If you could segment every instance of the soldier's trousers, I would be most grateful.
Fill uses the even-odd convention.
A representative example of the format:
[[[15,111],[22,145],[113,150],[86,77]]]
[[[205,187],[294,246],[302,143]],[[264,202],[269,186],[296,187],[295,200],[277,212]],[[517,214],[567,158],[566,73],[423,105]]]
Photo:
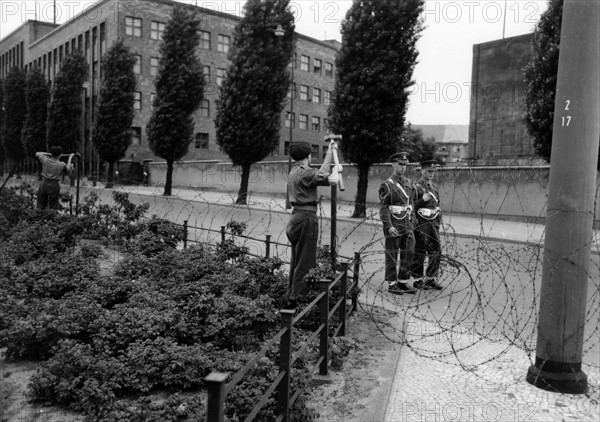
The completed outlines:
[[[436,277],[438,274],[441,258],[441,247],[439,235],[439,226],[436,222],[419,218],[415,230],[415,245],[414,264],[412,274],[415,278],[422,278],[423,276]],[[424,266],[426,255],[428,258],[428,263],[425,275],[424,273]]]
[[[299,210],[294,210],[286,228],[286,234],[291,244],[291,260],[289,276],[290,293],[293,297],[297,297],[301,299],[306,299],[308,289],[304,277],[310,269],[315,268],[317,264],[316,259],[318,235],[318,219],[315,212]]]
[[[385,240],[385,281],[392,282],[398,280],[408,280],[410,277],[410,270],[412,265],[415,245],[415,239],[412,228],[395,227],[399,231],[399,236],[390,236],[386,235]]]

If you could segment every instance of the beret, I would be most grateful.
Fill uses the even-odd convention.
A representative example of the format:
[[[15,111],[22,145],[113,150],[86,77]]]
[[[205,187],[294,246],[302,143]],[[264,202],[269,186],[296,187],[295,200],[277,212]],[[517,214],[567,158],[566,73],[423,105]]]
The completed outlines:
[[[389,161],[392,162],[397,162],[401,164],[408,164],[409,162],[408,158],[407,157],[408,153],[403,151],[394,154],[390,156]]]
[[[289,153],[292,158],[297,161],[308,157],[312,153],[312,148],[310,144],[304,141],[299,141],[301,142],[296,142],[291,145],[289,149]]]

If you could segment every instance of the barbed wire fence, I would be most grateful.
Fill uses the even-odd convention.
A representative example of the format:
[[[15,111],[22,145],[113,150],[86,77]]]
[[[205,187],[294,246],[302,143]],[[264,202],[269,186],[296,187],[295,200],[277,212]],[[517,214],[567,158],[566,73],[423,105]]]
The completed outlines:
[[[501,203],[500,210],[494,215],[487,212],[487,197],[473,177],[464,172],[445,175],[453,190],[445,195],[453,202],[459,197],[471,207],[469,235],[453,223],[457,219],[452,215],[445,214],[441,232],[442,260],[438,279],[444,290],[419,291],[414,295],[391,296],[383,279],[384,257],[384,238],[376,207],[371,208],[365,219],[349,219],[348,204],[338,204],[336,242],[340,256],[352,257],[357,251],[360,255],[360,308],[373,315],[375,308],[382,307],[396,311],[404,323],[399,325],[375,318],[376,323],[391,341],[408,348],[421,357],[457,366],[489,382],[506,383],[478,370],[506,356],[516,356],[534,364],[544,253],[542,211],[535,218],[523,219],[518,225],[527,235],[527,242],[492,236],[494,227],[514,223],[506,222],[501,209],[508,200],[526,213],[532,207],[531,200],[515,186],[523,179],[516,180],[510,168],[498,168],[490,183],[497,183],[499,177],[505,181],[503,190],[495,200]],[[82,184],[81,198],[94,191],[101,203],[111,204],[113,192],[126,192],[133,203],[149,203],[148,214],[187,226],[189,242],[216,243],[222,238],[221,228],[232,220],[246,222],[245,236],[237,240],[254,255],[264,257],[266,236],[271,240],[270,256],[289,262],[290,256],[285,228],[289,215],[283,198],[260,198],[261,203],[253,202],[250,194],[250,206],[235,205],[236,194],[222,192],[173,188],[173,196],[162,196],[162,187],[116,186],[112,189]],[[600,400],[600,234],[596,223],[590,242],[592,254],[589,269],[583,351],[584,372],[588,375],[589,389],[586,395],[590,404],[596,406]],[[319,208],[320,244],[330,244],[330,223],[324,208],[330,204],[322,203]],[[547,180],[536,166],[527,169],[527,180],[545,189]],[[22,179],[35,188],[38,181],[30,177]],[[523,379],[508,381],[514,384],[524,381],[526,368],[521,368]],[[21,183],[13,179],[9,184]],[[63,190],[74,190],[63,185]]]

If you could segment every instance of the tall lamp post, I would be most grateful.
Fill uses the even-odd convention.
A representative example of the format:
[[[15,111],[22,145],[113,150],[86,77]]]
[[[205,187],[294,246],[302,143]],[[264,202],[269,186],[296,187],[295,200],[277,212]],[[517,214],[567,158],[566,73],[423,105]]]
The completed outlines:
[[[293,116],[294,104],[294,68],[296,63],[295,50],[292,56],[291,73],[290,101],[289,128],[289,132],[288,159],[288,176],[291,171],[291,159],[290,150],[293,140],[293,130],[294,120]],[[285,34],[285,32],[279,23],[274,31],[274,32],[277,37],[283,37]],[[286,209],[291,209],[291,205],[289,195],[289,190],[286,183]]]

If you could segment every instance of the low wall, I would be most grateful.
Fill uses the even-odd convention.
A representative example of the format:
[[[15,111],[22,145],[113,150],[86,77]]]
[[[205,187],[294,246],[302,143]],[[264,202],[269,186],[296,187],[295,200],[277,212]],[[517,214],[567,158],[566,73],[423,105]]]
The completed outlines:
[[[444,167],[439,169],[436,180],[439,186],[442,205],[445,212],[484,215],[500,218],[541,221],[546,217],[547,187],[549,176],[549,166],[521,167]],[[174,164],[173,179],[173,187],[189,188],[237,193],[241,180],[241,168],[228,163],[217,161],[187,161]],[[288,161],[262,162],[252,166],[249,183],[249,194],[270,195],[284,197],[288,170]],[[377,164],[370,167],[367,203],[378,203],[378,187],[391,174],[391,166],[387,164]],[[354,202],[358,178],[357,166],[353,165],[344,165],[343,173],[346,190],[338,193],[338,201]],[[151,162],[149,166],[149,182],[153,185],[163,185],[166,178],[166,162]],[[330,189],[321,189],[320,194],[328,199],[330,193]],[[409,165],[407,172],[408,177],[414,175],[414,165]],[[600,220],[600,211],[595,209],[595,220]],[[595,201],[598,202],[598,188]]]

